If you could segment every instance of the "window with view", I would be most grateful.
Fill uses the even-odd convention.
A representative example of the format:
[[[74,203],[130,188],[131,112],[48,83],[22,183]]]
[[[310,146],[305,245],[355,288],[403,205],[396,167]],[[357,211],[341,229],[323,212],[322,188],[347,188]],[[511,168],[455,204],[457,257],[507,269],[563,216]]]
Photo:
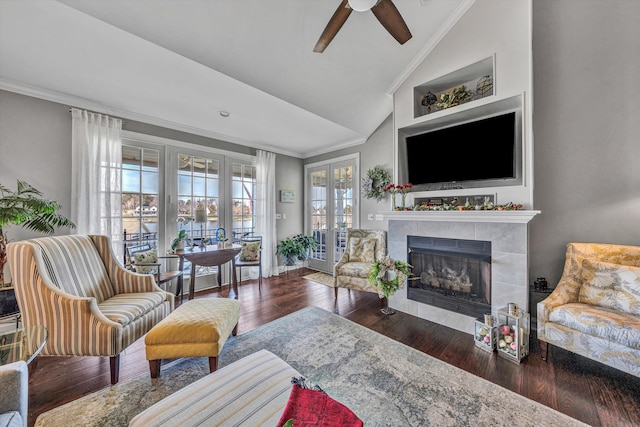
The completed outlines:
[[[116,243],[123,242],[128,246],[148,243],[154,247],[158,244],[159,216],[161,207],[159,203],[159,171],[160,155],[157,149],[145,148],[123,145],[122,150],[122,227],[123,231],[122,236],[113,236],[114,247],[124,259],[124,251],[117,248],[124,248],[124,246]]]

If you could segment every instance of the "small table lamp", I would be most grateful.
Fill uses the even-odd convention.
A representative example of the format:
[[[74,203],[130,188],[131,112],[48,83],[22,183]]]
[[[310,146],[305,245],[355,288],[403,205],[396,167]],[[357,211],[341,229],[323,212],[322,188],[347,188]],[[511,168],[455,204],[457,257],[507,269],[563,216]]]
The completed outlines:
[[[201,231],[200,235],[201,235],[200,243],[200,247],[202,248],[206,247],[205,237],[204,235],[203,228],[203,224],[207,222],[207,214],[206,209],[196,209],[195,212],[195,222],[200,223],[200,227]]]

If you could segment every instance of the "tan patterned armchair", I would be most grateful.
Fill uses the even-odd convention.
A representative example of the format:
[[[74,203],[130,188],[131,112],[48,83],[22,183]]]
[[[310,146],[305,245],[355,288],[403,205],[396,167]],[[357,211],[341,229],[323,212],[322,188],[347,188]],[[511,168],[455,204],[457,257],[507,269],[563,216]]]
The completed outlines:
[[[345,251],[342,257],[334,267],[334,283],[335,297],[337,298],[338,292],[338,288],[345,288],[377,293],[382,297],[379,293],[377,288],[370,283],[367,278],[371,266],[375,260],[382,259],[386,254],[386,232],[378,230],[351,229],[347,231],[347,239]]]
[[[586,243],[568,243],[566,261],[562,277],[554,291],[544,300],[537,305],[537,332],[541,347],[543,360],[547,358],[548,344],[552,344],[634,375],[640,377],[640,247],[632,246]]]
[[[111,383],[116,384],[119,374],[119,355],[125,348],[148,332],[151,328],[170,313],[174,307],[174,297],[157,286],[152,275],[134,273],[123,268],[114,255],[110,240],[105,236],[74,235],[41,238],[8,244],[8,257],[22,319],[25,325],[43,325],[48,328],[49,338],[41,354],[45,355],[110,356]]]

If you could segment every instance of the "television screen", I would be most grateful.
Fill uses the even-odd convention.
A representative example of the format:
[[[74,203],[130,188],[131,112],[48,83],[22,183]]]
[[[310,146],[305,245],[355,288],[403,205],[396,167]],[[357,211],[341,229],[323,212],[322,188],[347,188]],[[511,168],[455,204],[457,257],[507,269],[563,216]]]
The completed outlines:
[[[406,144],[408,179],[413,185],[512,178],[516,177],[516,112],[500,115],[407,137]]]

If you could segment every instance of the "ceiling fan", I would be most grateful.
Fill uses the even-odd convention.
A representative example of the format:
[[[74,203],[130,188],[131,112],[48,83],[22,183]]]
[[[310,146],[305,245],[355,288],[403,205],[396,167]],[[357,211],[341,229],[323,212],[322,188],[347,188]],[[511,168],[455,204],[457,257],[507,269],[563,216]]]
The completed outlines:
[[[342,0],[339,6],[329,21],[313,50],[315,52],[322,53],[333,39],[346,21],[353,10],[361,12],[371,10],[377,19],[394,38],[401,44],[411,39],[412,35],[402,17],[396,7],[391,0]]]

